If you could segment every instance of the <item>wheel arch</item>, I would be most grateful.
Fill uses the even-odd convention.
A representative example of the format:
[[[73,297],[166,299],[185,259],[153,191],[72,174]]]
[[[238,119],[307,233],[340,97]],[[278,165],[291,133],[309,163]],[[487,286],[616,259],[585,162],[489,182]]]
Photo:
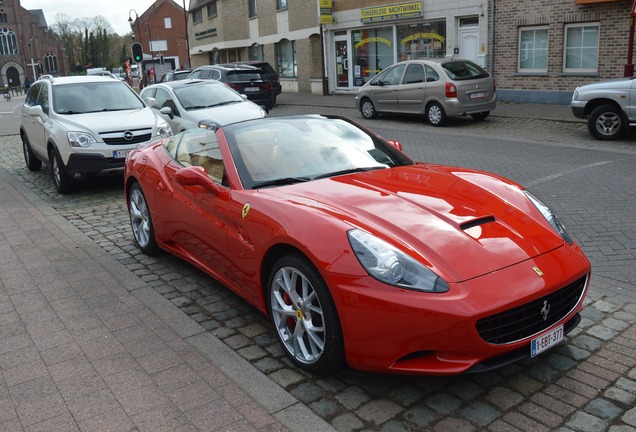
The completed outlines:
[[[584,113],[585,117],[589,117],[592,112],[599,106],[608,104],[614,106],[621,111],[623,116],[627,121],[627,116],[622,107],[618,102],[610,98],[598,98],[589,101],[585,106]]]
[[[313,266],[317,268],[312,260],[302,251],[293,245],[285,243],[280,243],[270,247],[264,255],[260,267],[260,277],[261,293],[263,300],[263,304],[265,307],[265,313],[270,318],[268,294],[268,279],[272,268],[276,261],[284,255],[295,254],[306,258]]]

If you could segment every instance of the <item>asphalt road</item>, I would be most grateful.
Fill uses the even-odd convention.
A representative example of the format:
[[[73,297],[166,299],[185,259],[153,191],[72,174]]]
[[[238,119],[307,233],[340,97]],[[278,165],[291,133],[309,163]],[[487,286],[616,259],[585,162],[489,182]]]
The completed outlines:
[[[483,122],[455,118],[446,128],[433,128],[416,119],[386,118],[367,122],[352,108],[320,107],[319,112],[351,116],[386,137],[401,141],[407,154],[418,160],[477,168],[495,172],[528,186],[560,215],[593,264],[593,278],[581,324],[564,344],[533,360],[522,362],[493,372],[455,377],[412,377],[371,374],[347,370],[328,378],[316,378],[294,368],[285,358],[269,322],[245,302],[196,269],[166,254],[150,258],[138,252],[132,242],[120,175],[90,179],[77,194],[62,197],[54,191],[48,167],[34,174],[25,169],[18,135],[18,97],[0,108],[0,156],[0,164],[69,221],[143,280],[271,379],[339,431],[383,430],[496,431],[636,431],[636,239],[636,134],[630,132],[623,141],[601,142],[592,139],[582,123],[492,116]],[[317,112],[316,106],[278,105],[270,115]]]

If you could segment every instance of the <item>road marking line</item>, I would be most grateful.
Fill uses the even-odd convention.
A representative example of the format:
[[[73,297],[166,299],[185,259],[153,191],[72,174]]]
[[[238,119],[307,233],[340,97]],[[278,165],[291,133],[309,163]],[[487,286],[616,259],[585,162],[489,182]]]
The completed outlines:
[[[595,163],[591,164],[582,166],[556,174],[548,176],[526,183],[528,187],[532,187],[538,184],[553,180],[558,178],[562,176],[568,175],[579,171],[615,162],[613,161],[602,161]]]

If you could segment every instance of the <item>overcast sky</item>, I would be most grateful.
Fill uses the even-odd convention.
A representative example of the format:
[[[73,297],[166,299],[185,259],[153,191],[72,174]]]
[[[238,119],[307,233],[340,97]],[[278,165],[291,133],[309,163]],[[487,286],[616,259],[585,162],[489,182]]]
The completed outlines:
[[[135,20],[135,11],[139,17],[153,4],[155,0],[20,0],[21,6],[28,10],[37,9],[42,9],[49,27],[52,27],[56,20],[56,15],[60,13],[64,13],[72,19],[89,17],[90,18],[99,15],[103,16],[110,24],[114,32],[123,35],[131,31],[128,21],[129,15]],[[177,4],[183,7],[183,0],[175,0]],[[189,0],[185,0],[186,8],[189,4]],[[134,9],[133,13],[130,9]]]

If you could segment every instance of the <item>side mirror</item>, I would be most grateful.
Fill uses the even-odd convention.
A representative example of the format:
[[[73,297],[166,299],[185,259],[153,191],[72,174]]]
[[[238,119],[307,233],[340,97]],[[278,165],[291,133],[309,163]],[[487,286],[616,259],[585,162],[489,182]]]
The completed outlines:
[[[400,151],[403,151],[403,146],[399,141],[395,140],[389,140],[388,143],[395,148]]]
[[[191,166],[182,168],[176,172],[176,181],[183,186],[200,186],[217,195],[221,192],[220,186],[211,179],[207,174],[204,168],[199,166]]]
[[[169,116],[172,120],[174,117],[174,116],[171,108],[169,107],[162,107],[159,111],[161,114]]]
[[[147,97],[143,99],[146,102],[150,108],[156,108],[158,107],[158,103],[155,97]]]
[[[40,116],[40,117],[44,115],[44,113],[41,106],[39,105],[35,105],[33,106],[28,106],[26,107],[26,111],[29,116]]]

